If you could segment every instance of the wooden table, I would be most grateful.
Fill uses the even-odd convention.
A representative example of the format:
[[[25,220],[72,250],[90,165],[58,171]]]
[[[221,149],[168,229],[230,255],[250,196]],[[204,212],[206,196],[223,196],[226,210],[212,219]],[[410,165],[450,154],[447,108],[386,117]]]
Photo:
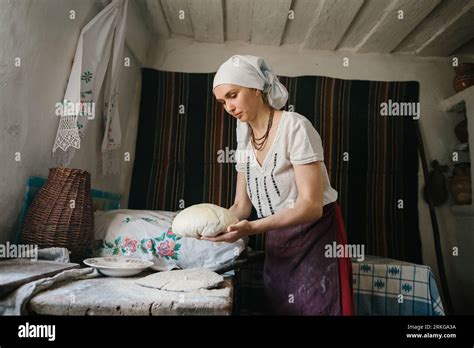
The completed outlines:
[[[135,280],[150,274],[145,272],[133,277],[124,278],[104,277],[74,281],[65,285],[55,287],[40,293],[32,298],[29,304],[29,309],[32,314],[49,315],[75,315],[79,316],[86,315],[232,315],[234,290],[232,277],[226,277],[222,286],[217,289],[188,292],[174,292],[148,288],[135,284]]]

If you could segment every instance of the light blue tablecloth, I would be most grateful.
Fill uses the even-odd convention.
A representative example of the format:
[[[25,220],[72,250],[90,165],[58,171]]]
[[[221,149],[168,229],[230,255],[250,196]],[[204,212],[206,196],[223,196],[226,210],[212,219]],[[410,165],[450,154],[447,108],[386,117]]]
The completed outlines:
[[[409,263],[396,260],[370,256],[366,256],[364,261],[360,262],[355,259],[352,260],[353,282],[355,309],[357,315],[424,315],[428,316],[445,315],[443,307],[432,271],[429,266]]]

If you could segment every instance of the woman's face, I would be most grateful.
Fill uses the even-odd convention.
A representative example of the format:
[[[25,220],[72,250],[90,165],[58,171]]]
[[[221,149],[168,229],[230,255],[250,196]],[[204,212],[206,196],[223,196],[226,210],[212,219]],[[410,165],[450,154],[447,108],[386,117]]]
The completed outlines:
[[[259,110],[263,103],[262,98],[255,89],[240,86],[231,84],[223,84],[216,87],[213,92],[218,102],[222,103],[225,109],[229,114],[243,122],[247,122],[253,120],[257,117]]]

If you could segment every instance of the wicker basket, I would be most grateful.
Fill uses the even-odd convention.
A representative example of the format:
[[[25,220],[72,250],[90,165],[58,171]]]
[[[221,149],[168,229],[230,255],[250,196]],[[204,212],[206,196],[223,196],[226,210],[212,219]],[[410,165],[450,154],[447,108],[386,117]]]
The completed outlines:
[[[93,237],[94,221],[90,174],[83,170],[59,167],[49,169],[48,180],[35,197],[26,215],[22,231],[22,241],[31,244],[37,244],[40,248],[53,247],[65,247],[71,250],[71,259],[80,259],[89,247]]]

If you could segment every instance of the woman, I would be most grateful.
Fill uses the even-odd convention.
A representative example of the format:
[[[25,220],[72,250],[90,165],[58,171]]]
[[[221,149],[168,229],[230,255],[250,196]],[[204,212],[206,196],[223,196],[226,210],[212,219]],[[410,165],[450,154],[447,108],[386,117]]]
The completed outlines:
[[[261,57],[236,55],[223,63],[215,75],[213,92],[217,100],[224,105],[226,111],[237,119],[237,185],[235,203],[230,209],[240,220],[237,224],[229,226],[226,233],[213,238],[202,238],[217,242],[232,242],[250,235],[267,232],[265,249],[264,284],[270,307],[275,314],[306,315],[339,315],[352,313],[352,302],[350,272],[350,264],[334,258],[325,257],[325,245],[332,245],[334,241],[344,243],[344,234],[337,204],[337,191],[331,187],[324,161],[321,139],[317,131],[305,117],[297,113],[279,110],[287,103],[288,92]],[[254,205],[259,219],[254,221],[247,220]]]

